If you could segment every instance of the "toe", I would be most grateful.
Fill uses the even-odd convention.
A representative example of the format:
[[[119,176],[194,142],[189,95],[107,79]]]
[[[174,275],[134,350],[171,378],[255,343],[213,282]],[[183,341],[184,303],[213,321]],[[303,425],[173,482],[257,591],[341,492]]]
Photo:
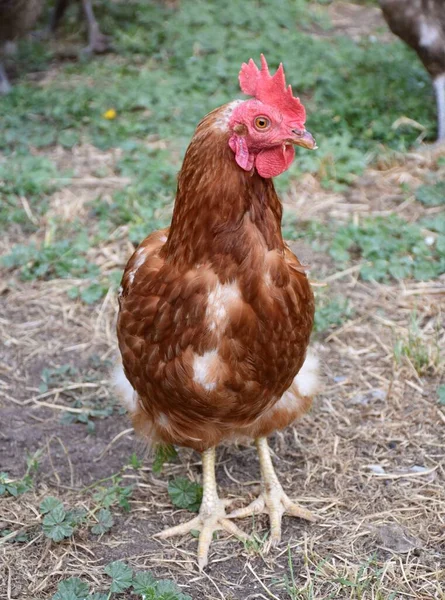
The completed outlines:
[[[208,564],[208,554],[214,531],[219,530],[223,530],[230,534],[235,536],[238,538],[246,541],[251,539],[249,535],[244,532],[227,518],[221,518],[217,521],[211,520],[204,521],[200,533],[198,545],[198,565],[201,570]]]
[[[292,516],[304,519],[312,522],[316,522],[316,519],[309,510],[293,502],[288,498],[286,497],[283,501],[286,513]]]
[[[223,518],[220,522],[221,528],[230,534],[235,536],[241,539],[246,541],[251,539],[251,536],[246,533],[231,521],[227,518]]]
[[[154,537],[157,537],[161,539],[166,539],[178,535],[183,535],[188,533],[192,530],[201,528],[200,524],[201,521],[199,516],[185,523],[180,524],[176,526],[171,527],[161,532],[155,534]]]
[[[247,506],[242,508],[236,509],[230,512],[226,517],[230,519],[235,518],[242,518],[264,512],[265,507],[265,503],[264,499],[262,495],[261,495]]]
[[[198,545],[198,551],[197,555],[198,561],[198,565],[201,570],[207,565],[208,561],[208,555],[210,546],[212,539],[213,533],[216,528],[214,520],[206,520],[202,525],[201,531],[199,536]]]
[[[281,525],[283,510],[282,512],[281,507],[274,506],[269,509],[270,525],[270,537],[268,543],[268,549],[276,546],[280,543],[281,539]]]

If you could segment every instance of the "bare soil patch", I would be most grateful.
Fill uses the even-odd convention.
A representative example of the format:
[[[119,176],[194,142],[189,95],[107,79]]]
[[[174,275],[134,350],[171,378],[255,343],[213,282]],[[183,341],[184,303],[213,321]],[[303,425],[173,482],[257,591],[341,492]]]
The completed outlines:
[[[49,600],[61,581],[72,576],[80,577],[96,591],[107,588],[103,567],[112,560],[126,560],[135,569],[150,570],[156,577],[172,579],[195,600],[305,599],[424,600],[445,599],[445,408],[438,403],[437,388],[444,380],[444,352],[445,281],[384,285],[360,281],[357,269],[336,272],[332,258],[298,241],[294,250],[317,274],[316,289],[349,299],[354,313],[341,326],[314,339],[323,367],[323,388],[310,413],[299,422],[271,439],[275,465],[286,492],[318,517],[315,524],[284,518],[282,545],[268,556],[262,551],[269,524],[262,516],[237,523],[247,531],[256,532],[258,543],[250,547],[220,534],[211,547],[209,568],[201,574],[195,562],[197,541],[193,537],[162,542],[152,537],[160,529],[189,519],[187,512],[174,509],[167,493],[167,481],[177,475],[201,481],[200,456],[185,449],[160,475],[153,473],[152,458],[130,430],[126,416],[120,412],[109,380],[117,349],[114,328],[117,306],[113,291],[98,304],[90,307],[68,297],[67,291],[81,280],[22,282],[4,271],[0,285],[0,470],[17,479],[25,473],[27,453],[41,452],[32,490],[18,497],[0,496],[0,530],[16,530],[28,535],[23,543],[0,537],[0,597],[18,600]],[[436,214],[439,209],[421,207],[412,193],[401,193],[400,182],[414,189],[432,173],[445,176],[440,149],[382,158],[343,193],[323,190],[315,177],[305,174],[284,199],[287,208],[319,222],[358,220],[367,215],[388,215],[396,211],[409,221]],[[103,198],[129,183],[114,170],[119,152],[103,152],[84,144],[67,151],[58,147],[46,153],[56,162],[62,174],[69,171],[70,182],[52,196],[49,215],[88,222],[88,203],[100,194]],[[39,503],[50,494],[61,499],[67,507],[95,511],[94,488],[117,474],[125,485],[134,484],[129,513],[113,506],[114,524],[109,532],[99,537],[82,525],[71,538],[56,544],[42,534]],[[217,475],[221,496],[233,498],[235,507],[249,503],[259,491],[259,468],[253,446],[219,447]],[[334,28],[326,32],[318,28],[313,35],[387,36],[378,8],[335,2],[328,9]],[[91,250],[91,257],[102,269],[123,268],[132,249],[124,226],[105,245]],[[413,313],[419,325],[418,342],[428,358],[420,375],[409,357],[395,358],[394,344],[409,339]],[[80,415],[91,409],[110,409],[112,413],[93,419],[96,428],[91,432],[84,422],[63,422],[63,414]],[[17,227],[0,238],[0,252],[6,252],[13,242],[25,241]],[[67,365],[72,367],[43,390],[45,368],[54,371]],[[133,451],[144,461],[139,469],[128,465]],[[36,236],[43,240],[47,229],[46,215]]]
[[[76,574],[98,589],[104,581],[103,566],[112,560],[127,560],[134,568],[149,569],[158,577],[172,578],[195,599],[291,598],[284,581],[290,580],[289,560],[290,556],[296,585],[314,590],[312,598],[347,597],[343,580],[366,580],[364,598],[387,597],[395,589],[401,598],[442,598],[445,560],[444,411],[437,402],[437,386],[443,376],[443,360],[435,354],[443,345],[444,282],[391,285],[364,284],[354,272],[331,275],[317,283],[329,286],[329,292],[348,297],[354,308],[353,318],[316,342],[323,364],[324,387],[311,413],[295,426],[275,435],[271,442],[278,472],[288,494],[312,510],[320,518],[315,525],[285,518],[282,544],[276,552],[264,556],[261,541],[255,549],[221,535],[212,546],[210,569],[200,574],[195,563],[196,541],[192,537],[163,543],[151,537],[159,530],[189,517],[185,511],[174,510],[167,494],[167,480],[176,475],[200,479],[199,456],[184,449],[162,475],[153,475],[150,456],[139,470],[128,466],[131,453],[145,454],[142,442],[135,440],[125,417],[115,408],[110,416],[97,420],[93,434],[81,423],[62,424],[60,414],[74,407],[115,406],[107,361],[113,361],[116,353],[114,330],[116,303],[113,293],[94,309],[69,299],[66,293],[76,280],[26,283],[10,280],[0,299],[1,369],[0,440],[1,468],[17,478],[24,473],[26,452],[43,451],[33,490],[17,498],[1,498],[2,528],[21,528],[29,534],[28,543],[3,543],[0,551],[3,564],[1,589],[7,589],[10,598],[50,599],[60,580]],[[115,526],[100,538],[81,528],[73,538],[55,545],[42,535],[38,504],[48,493],[61,498],[67,506],[94,508],[91,484],[118,472],[126,483],[135,484],[128,514],[115,509]],[[433,163],[408,156],[403,163],[369,170],[346,196],[313,189],[309,217],[330,213],[338,219],[394,209],[401,199],[388,191],[403,171],[418,180]],[[259,491],[259,471],[254,447],[220,447],[217,476],[222,496],[234,498],[235,505],[243,505]],[[421,377],[409,360],[394,361],[394,343],[408,336],[412,311],[417,310],[421,340],[431,354],[431,363]],[[68,364],[77,371],[42,393],[39,388],[44,368],[55,368]],[[260,540],[267,536],[268,522],[263,517],[239,522],[247,531],[255,530]],[[332,259],[305,246],[304,251],[320,273]],[[111,244],[115,265],[123,265],[131,249],[123,242]],[[423,210],[413,206],[405,201],[405,210]],[[286,200],[291,204],[299,197],[297,193]],[[81,176],[89,178],[88,167]]]

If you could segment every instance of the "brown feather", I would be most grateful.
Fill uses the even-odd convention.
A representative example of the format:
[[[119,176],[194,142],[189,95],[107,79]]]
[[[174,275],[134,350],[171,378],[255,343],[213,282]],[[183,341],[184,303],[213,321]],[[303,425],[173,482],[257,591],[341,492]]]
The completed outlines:
[[[123,276],[118,323],[118,337],[126,376],[137,393],[138,402],[133,415],[133,426],[143,434],[165,442],[188,446],[201,451],[222,441],[245,435],[264,435],[285,426],[310,407],[310,398],[302,398],[289,410],[290,402],[280,407],[279,402],[303,364],[313,323],[314,307],[313,295],[303,268],[284,243],[281,234],[282,207],[271,180],[261,178],[256,172],[248,173],[238,168],[228,144],[228,133],[217,125],[227,107],[221,107],[207,116],[199,125],[186,154],[178,180],[178,190],[170,229],[154,233],[144,240],[129,261]]]

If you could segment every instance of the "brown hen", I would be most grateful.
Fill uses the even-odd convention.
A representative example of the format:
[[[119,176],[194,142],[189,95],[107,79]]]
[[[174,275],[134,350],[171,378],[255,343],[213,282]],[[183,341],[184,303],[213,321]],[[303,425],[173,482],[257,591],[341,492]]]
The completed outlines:
[[[11,87],[5,70],[1,61],[1,57],[4,52],[8,42],[12,42],[24,36],[35,24],[43,8],[43,0],[0,0],[0,95],[9,93]]]
[[[415,50],[432,79],[436,97],[438,130],[438,142],[445,142],[445,0],[380,0],[380,5],[384,16],[392,32]]]
[[[125,267],[119,299],[118,336],[124,371],[119,378],[135,429],[148,440],[190,447],[202,453],[204,493],[199,515],[194,520],[162,532],[162,538],[199,528],[198,563],[205,566],[213,531],[221,528],[242,538],[249,537],[229,519],[267,511],[271,522],[271,546],[280,542],[282,513],[312,520],[310,513],[287,498],[273,469],[265,436],[285,427],[309,409],[317,383],[317,360],[306,354],[314,318],[314,299],[304,268],[283,241],[281,230],[282,206],[271,179],[288,168],[294,156],[294,144],[313,149],[316,142],[304,128],[305,110],[285,84],[282,65],[272,78],[263,57],[260,71],[252,61],[243,65],[240,74],[241,89],[254,98],[233,102],[213,111],[201,121],[188,148],[179,177],[171,229],[153,233],[142,242]],[[243,438],[254,438],[258,447],[263,485],[261,496],[248,507],[225,515],[225,503],[218,498],[214,472],[215,445]]]

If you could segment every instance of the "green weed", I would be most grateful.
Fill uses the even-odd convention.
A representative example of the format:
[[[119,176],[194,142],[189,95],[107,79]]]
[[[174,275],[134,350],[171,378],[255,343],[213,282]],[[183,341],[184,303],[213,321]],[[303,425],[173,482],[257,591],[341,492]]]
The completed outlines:
[[[6,472],[0,472],[0,496],[8,494],[8,495],[16,497],[30,490],[30,483],[26,477],[20,480],[15,480],[11,478]]]
[[[418,187],[415,194],[416,199],[427,207],[432,206],[439,206],[445,204],[445,181],[439,181],[432,184],[424,184]]]
[[[442,250],[442,241],[438,240],[435,245],[430,246],[426,243],[419,225],[408,223],[395,214],[388,217],[373,217],[365,218],[359,225],[352,223],[338,227],[329,250],[330,254],[340,267],[345,267],[352,258],[364,262],[359,275],[365,280],[388,281],[392,278],[401,279],[413,277],[418,280],[427,280],[436,277],[445,271],[445,254]]]
[[[394,346],[394,354],[396,363],[400,365],[406,360],[410,362],[419,375],[423,375],[434,369],[438,366],[440,359],[440,354],[438,338],[439,331],[437,331],[437,337],[436,341],[427,340],[422,333],[419,320],[415,311],[411,313],[407,335],[402,338],[397,340]]]
[[[176,584],[170,580],[157,580],[148,572],[134,572],[127,564],[120,561],[116,561],[104,567],[104,572],[112,579],[106,592],[90,592],[89,585],[76,577],[72,577],[59,583],[57,593],[53,595],[52,600],[109,600],[115,597],[114,594],[119,594],[131,589],[132,593],[143,600],[192,600],[190,596],[183,594]]]
[[[292,213],[285,212],[283,216],[282,230],[283,238],[290,241],[303,240],[311,246],[313,250],[317,251],[326,252],[333,234],[333,227],[324,224],[317,221],[310,221],[300,220]]]
[[[437,392],[438,398],[438,402],[440,406],[444,406],[445,408],[445,385],[440,385],[438,388]]]
[[[101,508],[98,513],[96,519],[97,517],[97,523],[91,527],[91,532],[96,535],[101,535],[109,531],[114,524],[114,520],[111,512],[107,509]]]
[[[128,464],[135,470],[137,470],[141,468],[143,464],[143,461],[139,458],[135,452],[134,451],[130,457],[129,462]]]
[[[88,512],[82,508],[66,509],[60,500],[52,496],[48,496],[41,502],[39,510],[43,517],[42,524],[42,529],[45,536],[56,542],[72,536],[81,525],[90,529],[91,533],[95,535],[102,535],[108,532],[114,525],[114,518],[110,508],[119,507],[125,511],[129,511],[129,500],[133,490],[133,486],[122,486],[120,477],[112,477],[111,486],[97,486],[93,494],[94,508]]]
[[[47,280],[55,278],[85,278],[100,277],[99,267],[87,259],[87,255],[90,245],[88,238],[85,234],[80,233],[69,239],[62,239],[47,243],[38,244],[32,243],[28,245],[21,244],[15,245],[10,253],[2,257],[1,264],[8,269],[16,270],[22,280],[27,281],[38,279]]]
[[[84,520],[86,513],[83,509],[73,510],[69,511],[65,510],[63,503],[55,497],[47,496],[41,503],[39,509],[42,516],[43,514],[42,526],[43,534],[55,542],[59,542],[73,535],[75,528]]]
[[[110,486],[106,487],[102,486],[98,486],[93,494],[93,498],[99,507],[108,509],[113,506],[119,506],[127,513],[130,509],[129,501],[133,491],[133,485],[125,486],[121,485],[121,477],[114,477]]]
[[[354,181],[364,170],[371,157],[362,150],[354,147],[352,136],[349,132],[345,132],[341,135],[333,135],[326,138],[322,133],[318,138],[319,149],[313,153],[303,153],[299,154],[298,167],[302,172],[309,172],[317,175],[323,187],[336,191],[340,191],[344,189]]]
[[[17,530],[16,534],[9,538],[8,542],[11,543],[26,543],[30,541],[30,537],[26,532],[18,531]],[[9,529],[4,529],[0,531],[0,539],[3,537],[9,536],[14,533],[14,531]]]
[[[423,227],[433,232],[440,234],[437,238],[436,243],[437,251],[444,255],[445,251],[444,243],[445,231],[445,212],[437,214],[433,217],[426,217],[420,220],[419,224]]]
[[[34,156],[25,152],[16,152],[8,156],[0,157],[0,223],[7,225],[13,223],[20,223],[25,231],[31,231],[37,228],[41,216],[45,213],[48,207],[48,196],[58,188],[57,173],[54,163],[47,158],[40,156]]]
[[[33,478],[39,467],[39,460],[43,450],[38,450],[31,454],[27,454],[26,463],[27,467],[25,473],[21,479],[12,479],[7,472],[0,472],[0,496],[4,495],[8,495],[16,497],[27,492],[32,488],[33,482]]]
[[[101,361],[98,357],[93,355],[90,358],[87,365],[81,371],[75,366],[68,363],[57,367],[43,369],[40,376],[41,380],[39,387],[40,393],[44,393],[51,389],[57,388],[61,388],[66,395],[70,396],[71,402],[66,411],[61,414],[61,421],[63,424],[82,423],[86,425],[89,432],[92,433],[95,431],[95,419],[107,418],[113,414],[115,410],[115,405],[106,402],[108,396],[102,397],[96,395],[93,406],[90,399],[85,400],[82,395],[77,395],[73,392],[70,392],[70,388],[73,383],[83,383],[94,382],[102,376],[104,369],[106,373],[110,366],[108,361]],[[75,411],[69,411],[71,407]],[[82,408],[81,412],[77,411]]]
[[[258,533],[254,532],[249,539],[243,541],[244,549],[249,553],[261,555],[270,533],[268,532],[264,533],[261,537]]]
[[[176,458],[178,454],[174,446],[170,444],[158,444],[155,450],[155,454],[152,469],[154,473],[161,473],[162,469],[165,462],[169,462]]]
[[[314,331],[319,333],[324,332],[341,325],[353,316],[353,310],[348,299],[337,296],[330,298],[328,294],[322,292],[316,294],[316,307],[314,325]]]
[[[177,477],[169,481],[168,488],[168,493],[173,504],[175,506],[179,508],[187,509],[193,512],[198,512],[202,499],[203,489],[201,485],[186,478]]]

